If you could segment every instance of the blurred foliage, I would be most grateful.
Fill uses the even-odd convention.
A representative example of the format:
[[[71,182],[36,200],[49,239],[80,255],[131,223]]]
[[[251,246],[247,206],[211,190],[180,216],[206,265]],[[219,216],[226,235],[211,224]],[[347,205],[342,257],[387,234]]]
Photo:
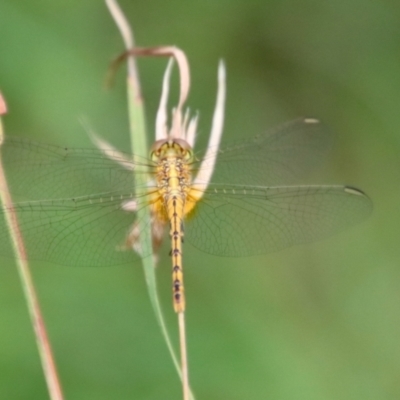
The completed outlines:
[[[224,140],[253,136],[280,122],[303,115],[321,118],[336,131],[336,146],[325,166],[311,177],[315,183],[348,183],[364,189],[374,201],[374,214],[368,221],[328,240],[261,257],[241,259],[226,259],[207,256],[185,245],[190,377],[197,399],[369,399],[400,399],[400,283],[400,210],[400,111],[400,3],[388,0],[339,0],[332,2],[283,0],[191,1],[120,1],[135,30],[138,45],[176,44],[186,51],[191,62],[193,82],[189,107],[200,112],[200,142],[206,143],[216,91],[216,66],[222,56],[228,68],[228,98]],[[10,113],[5,119],[6,133],[69,146],[92,146],[77,119],[85,114],[99,133],[121,149],[128,150],[126,103],[122,71],[112,91],[104,90],[104,78],[110,60],[123,49],[118,32],[102,1],[49,1],[21,2],[2,0],[0,4],[0,87],[8,102]],[[180,385],[151,310],[141,269],[125,267],[89,269],[34,264],[34,274],[66,396],[72,399],[180,399]],[[45,399],[47,394],[26,307],[13,263],[2,259],[0,273],[0,399]],[[140,60],[139,65],[146,101],[149,128],[153,128],[165,60]],[[163,305],[171,328],[175,334],[175,317],[172,311],[168,246],[164,246],[158,274]]]

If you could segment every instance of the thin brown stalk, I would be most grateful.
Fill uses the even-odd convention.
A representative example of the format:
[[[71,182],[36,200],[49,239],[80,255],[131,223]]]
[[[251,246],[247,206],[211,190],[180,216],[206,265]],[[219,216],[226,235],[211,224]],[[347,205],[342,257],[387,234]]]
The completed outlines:
[[[185,312],[183,312],[178,313],[179,334],[180,342],[181,364],[182,381],[183,393],[183,400],[189,400],[190,396],[190,391],[188,371],[187,347],[186,338]]]
[[[17,266],[29,312],[44,373],[50,397],[51,400],[63,400],[63,396],[59,378],[57,373],[56,366],[40,307],[27,260],[27,255],[15,210],[13,204],[2,163],[0,151],[0,198],[4,208],[8,211],[4,213],[15,253]],[[4,99],[0,93],[0,115],[6,114],[6,107]],[[4,141],[3,128],[2,123],[0,118],[0,147]]]

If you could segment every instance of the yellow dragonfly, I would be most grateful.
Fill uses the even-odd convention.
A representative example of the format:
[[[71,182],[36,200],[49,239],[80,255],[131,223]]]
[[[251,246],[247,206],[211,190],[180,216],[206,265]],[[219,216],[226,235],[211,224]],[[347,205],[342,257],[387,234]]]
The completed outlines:
[[[202,251],[219,256],[236,257],[248,256],[276,251],[297,244],[315,241],[331,235],[365,219],[372,211],[372,202],[362,191],[351,186],[331,185],[298,185],[299,179],[324,159],[330,142],[330,131],[320,122],[309,117],[295,120],[254,138],[229,145],[220,150],[195,153],[183,139],[163,139],[154,143],[149,159],[143,159],[119,152],[110,155],[99,149],[65,148],[12,137],[6,138],[1,150],[4,167],[29,259],[74,266],[100,266],[138,263],[141,257],[157,252],[166,226],[170,236],[173,273],[173,291],[174,307],[177,312],[183,311],[185,306],[182,276],[182,247],[183,239]],[[152,248],[143,248],[138,245],[138,223],[134,212],[146,206],[150,206],[153,238]],[[206,187],[194,179],[204,158],[216,156],[217,161],[211,180]],[[0,226],[0,256],[14,256],[3,217]],[[134,177],[141,173],[150,174],[150,178],[143,188],[135,187]],[[11,211],[3,206],[2,213]]]

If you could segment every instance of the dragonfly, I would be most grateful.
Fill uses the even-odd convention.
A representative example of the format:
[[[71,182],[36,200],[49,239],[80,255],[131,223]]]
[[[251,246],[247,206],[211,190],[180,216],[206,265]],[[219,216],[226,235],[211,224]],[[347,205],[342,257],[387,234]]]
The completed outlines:
[[[27,258],[69,266],[102,266],[140,263],[142,257],[157,253],[163,237],[169,233],[171,244],[174,310],[181,313],[185,307],[182,267],[182,243],[187,241],[201,251],[218,256],[241,257],[274,252],[290,246],[318,240],[327,237],[363,220],[372,212],[372,202],[362,191],[351,186],[335,185],[301,185],[297,182],[325,159],[331,143],[331,131],[320,121],[310,118],[302,118],[284,124],[261,135],[217,149],[215,154],[208,152],[194,152],[183,139],[164,139],[154,143],[149,158],[142,158],[119,152],[105,154],[101,149],[66,148],[8,136],[1,147],[3,164],[13,200],[12,208],[1,206],[0,213],[16,212],[27,251]],[[153,238],[151,248],[143,248],[138,239],[140,234],[138,212],[144,207],[149,207],[151,216],[148,220]],[[206,187],[194,179],[201,163],[204,169],[204,154],[218,159],[211,180]],[[0,220],[0,256],[14,256],[4,218]],[[145,185],[134,185],[140,174],[145,174]]]

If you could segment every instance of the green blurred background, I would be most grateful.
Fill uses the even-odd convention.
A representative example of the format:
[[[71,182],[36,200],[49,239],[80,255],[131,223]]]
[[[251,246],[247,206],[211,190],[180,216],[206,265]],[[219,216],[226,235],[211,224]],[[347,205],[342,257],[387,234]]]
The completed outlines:
[[[393,1],[361,0],[311,1],[281,0],[193,1],[120,1],[135,30],[138,45],[176,44],[187,52],[191,65],[193,82],[189,106],[200,111],[200,143],[206,144],[215,99],[217,60],[224,58],[228,71],[228,97],[224,140],[243,138],[264,132],[267,128],[302,115],[320,118],[335,130],[335,147],[325,166],[312,175],[314,183],[347,183],[364,189],[374,201],[374,214],[366,222],[327,240],[260,257],[229,259],[210,257],[185,244],[188,340],[191,382],[197,399],[272,399],[277,400],[400,399],[400,210],[400,3]],[[123,49],[120,36],[102,1],[49,1],[20,2],[0,0],[0,86],[11,110],[5,119],[6,133],[69,146],[92,146],[77,118],[87,115],[97,132],[121,149],[129,150],[124,74],[120,72],[113,91],[103,90],[104,77],[110,60]],[[78,269],[35,263],[33,272],[67,400],[139,399],[180,399],[180,384],[152,312],[141,269],[129,267]],[[2,259],[0,273],[0,399],[44,399],[48,396],[19,280],[13,262]],[[146,102],[149,131],[153,129],[165,60],[139,60],[139,64]],[[170,262],[166,245],[157,273],[162,302],[172,334],[176,339],[176,324],[171,305]]]

